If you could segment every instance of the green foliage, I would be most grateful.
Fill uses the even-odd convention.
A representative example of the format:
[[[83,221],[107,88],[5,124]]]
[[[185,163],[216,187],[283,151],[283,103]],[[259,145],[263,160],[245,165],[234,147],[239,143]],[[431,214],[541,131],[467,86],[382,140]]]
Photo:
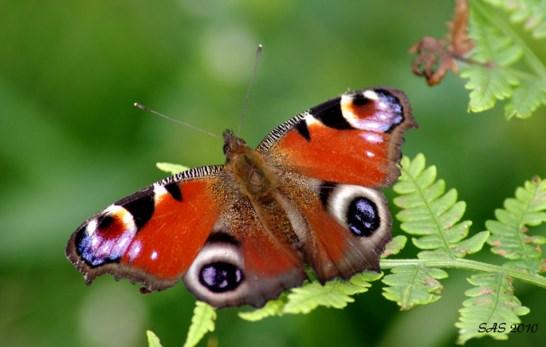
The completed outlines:
[[[530,310],[526,307],[522,305],[518,298],[514,296],[513,287],[511,278],[503,273],[486,273],[473,275],[468,280],[474,287],[466,291],[465,295],[470,298],[464,301],[460,313],[459,321],[455,324],[459,331],[458,343],[463,344],[468,340],[472,338],[488,335],[496,339],[503,340],[508,339],[511,324],[521,323],[519,316],[527,314]],[[495,328],[500,324],[505,325],[505,330]],[[485,327],[487,331],[479,331],[480,325]]]
[[[418,248],[423,250],[418,253],[418,258],[426,260],[447,259],[453,259],[477,252],[482,248],[488,236],[487,232],[478,233],[470,238],[466,238],[472,223],[468,221],[461,221],[466,207],[465,203],[457,200],[457,192],[453,189],[446,192],[444,180],[436,180],[437,171],[435,166],[426,167],[426,162],[424,156],[420,154],[413,161],[406,157],[401,160],[401,175],[393,189],[399,194],[394,201],[396,205],[402,209],[396,216],[401,223],[401,229],[412,236],[412,243]],[[435,268],[430,268],[423,265],[405,265],[393,269],[391,274],[384,277],[382,281],[387,285],[384,289],[383,294],[388,300],[395,301],[404,311],[418,305],[428,304],[439,300],[443,286],[438,280],[448,276],[445,271]]]
[[[480,251],[486,241],[494,246],[493,252],[514,255],[510,259],[519,259],[531,257],[535,260],[540,259],[542,254],[536,247],[544,242],[543,238],[524,235],[528,226],[540,224],[546,222],[546,185],[543,181],[536,179],[516,191],[516,199],[508,199],[505,203],[505,209],[495,212],[499,221],[489,221],[487,225],[488,231],[480,232],[466,239],[471,222],[467,221],[460,222],[465,209],[464,202],[457,202],[457,195],[454,189],[445,192],[445,184],[443,180],[436,180],[436,168],[432,166],[426,167],[424,156],[419,155],[414,159],[402,158],[402,174],[394,188],[399,195],[393,202],[403,209],[396,216],[402,222],[401,229],[412,235],[421,237],[411,239],[417,248],[427,250],[419,252],[418,258],[431,262],[447,258],[456,263],[456,259]],[[456,327],[460,328],[458,343],[464,343],[469,339],[489,334],[496,339],[504,339],[508,337],[507,333],[492,329],[478,332],[481,323],[490,328],[494,323],[508,325],[521,322],[518,316],[525,314],[529,311],[513,293],[512,279],[500,267],[498,272],[473,275],[468,280],[474,287],[464,293],[470,298],[464,301]],[[417,305],[427,304],[437,301],[440,297],[442,286],[438,280],[447,277],[447,273],[439,269],[422,264],[394,267],[391,273],[382,279],[385,284],[384,295],[387,299],[394,301],[404,310],[409,309]]]
[[[511,260],[508,264],[523,268],[533,273],[540,272],[542,265],[542,250],[541,246],[546,242],[546,237],[537,235],[533,236],[528,233],[528,227],[536,226],[546,222],[546,181],[536,178],[532,180],[525,182],[524,186],[516,189],[515,198],[510,198],[504,201],[504,209],[499,209],[495,211],[496,220],[490,220],[486,222],[486,227],[491,233],[488,243],[492,246],[492,252]]]
[[[186,340],[183,347],[191,347],[196,346],[199,342],[205,335],[208,332],[214,331],[215,327],[214,322],[217,316],[215,309],[209,305],[203,302],[197,301],[193,313],[192,321],[188,333]]]
[[[487,232],[483,232],[466,239],[472,221],[460,221],[466,208],[466,203],[457,200],[457,193],[455,188],[445,192],[445,181],[436,179],[437,170],[435,166],[426,167],[425,157],[421,154],[411,161],[406,157],[401,162],[402,172],[398,182],[393,189],[400,195],[394,199],[394,203],[402,209],[396,216],[401,223],[401,229],[411,235],[413,244],[424,251],[418,253],[419,259],[441,259],[461,257],[479,251],[488,237]]]
[[[148,347],[162,347],[162,346],[159,339],[152,331],[149,330],[147,331],[146,332],[148,344]]]
[[[440,295],[443,288],[442,284],[437,280],[445,278],[449,275],[445,271],[435,268],[431,268],[421,265],[407,265],[394,268],[389,275],[385,276],[382,282],[387,285],[384,289],[383,296],[389,300],[394,301],[400,306],[402,310],[408,310],[417,305],[422,305],[432,303],[440,299]]]
[[[511,14],[510,18],[513,23],[523,23],[526,30],[532,31],[533,36],[538,39],[541,38],[546,38],[546,0],[513,0],[509,1],[503,0],[484,0],[493,6],[500,8]]]
[[[246,320],[251,321],[258,321],[267,317],[271,316],[275,316],[282,315],[284,307],[287,301],[286,295],[284,293],[279,299],[273,300],[268,301],[264,307],[250,311],[243,312],[239,312],[239,317]]]
[[[393,237],[391,241],[387,244],[381,256],[382,258],[386,258],[386,257],[398,254],[405,246],[407,242],[407,237],[403,235],[396,235],[398,236]]]
[[[353,276],[349,281],[344,281],[336,279],[328,282],[323,285],[316,281],[312,281],[298,288],[291,289],[287,294],[282,296],[278,299],[269,301],[264,307],[253,311],[240,313],[239,316],[244,319],[254,321],[262,319],[266,317],[275,315],[308,313],[319,306],[335,308],[343,308],[349,303],[354,302],[353,295],[363,293],[367,291],[371,285],[370,283],[381,278],[382,273],[366,272]]]
[[[506,100],[505,109],[505,117],[529,118],[541,105],[546,105],[546,67],[515,31],[511,29],[510,25],[497,14],[495,9],[478,1],[470,1],[469,34],[475,47],[467,58],[470,63],[461,70],[461,77],[469,80],[465,86],[470,92],[469,111],[480,112],[493,108],[498,100]],[[544,9],[546,1],[540,0],[520,0],[516,1],[482,0],[496,7],[509,11],[513,22],[520,22],[525,21],[527,29],[532,30],[536,38],[546,38],[546,17]],[[523,59],[526,64],[522,69],[516,64]]]
[[[173,175],[179,173],[188,169],[188,167],[182,165],[164,162],[158,162],[157,161],[156,166],[159,170],[169,173]]]
[[[282,312],[295,314],[300,313],[308,313],[316,308],[320,306],[336,308],[343,308],[349,303],[354,302],[353,295],[363,293],[367,291],[371,285],[369,282],[377,280],[383,275],[381,274],[365,272],[354,276],[348,281],[344,281],[336,279],[328,282],[323,285],[314,281],[300,288],[295,288],[288,294],[286,303]]]

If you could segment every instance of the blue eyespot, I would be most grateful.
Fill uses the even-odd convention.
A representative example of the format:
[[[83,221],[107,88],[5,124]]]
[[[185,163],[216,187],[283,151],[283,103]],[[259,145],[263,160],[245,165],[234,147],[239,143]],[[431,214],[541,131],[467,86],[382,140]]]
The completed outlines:
[[[244,279],[243,271],[238,267],[230,263],[224,262],[213,262],[202,267],[199,274],[199,282],[213,293],[221,293],[234,290],[241,284]]]
[[[350,202],[347,212],[347,223],[350,230],[355,236],[364,237],[369,237],[380,227],[380,218],[376,204],[369,199],[364,197],[359,197]]]

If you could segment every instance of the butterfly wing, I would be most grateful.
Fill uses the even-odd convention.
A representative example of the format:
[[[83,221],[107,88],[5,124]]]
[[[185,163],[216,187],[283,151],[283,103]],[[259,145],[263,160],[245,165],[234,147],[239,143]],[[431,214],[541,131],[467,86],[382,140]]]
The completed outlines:
[[[379,271],[379,258],[386,244],[391,238],[391,217],[385,197],[380,191],[362,186],[326,182],[293,174],[283,175],[283,195],[287,197],[294,202],[295,208],[301,215],[304,220],[303,252],[308,263],[313,267],[318,279],[322,282],[338,277],[346,279],[357,273],[367,270]]]
[[[303,250],[307,261],[312,265],[319,279],[324,282],[335,277],[347,278],[356,273],[366,270],[378,270],[380,254],[391,237],[391,217],[385,197],[377,188],[391,185],[399,175],[398,164],[403,133],[406,129],[416,126],[406,97],[402,92],[392,89],[379,88],[349,92],[315,107],[285,122],[271,132],[257,148],[281,174],[283,194],[293,201],[296,209],[305,221],[301,233],[305,234]]]
[[[361,185],[368,187],[381,187],[389,185],[399,176],[398,162],[400,157],[400,147],[404,130],[416,126],[406,97],[401,91],[382,88],[349,92],[310,109],[285,122],[272,131],[258,146],[257,150],[267,155],[272,162],[286,170],[293,170],[303,175],[320,179],[324,181]]]
[[[307,278],[304,269],[303,260],[294,248],[274,230],[269,230],[266,223],[259,217],[257,212],[246,197],[233,192],[235,194],[225,196],[227,208],[223,212],[213,231],[184,278],[187,287],[196,297],[217,307],[234,306],[248,304],[258,307],[262,306],[267,300],[275,298],[285,289],[300,285]],[[264,218],[275,218],[272,214]],[[231,185],[225,189],[230,190]]]
[[[223,171],[222,166],[210,166],[189,170],[158,182],[136,193],[116,202],[82,224],[72,235],[68,242],[65,254],[84,276],[88,283],[102,273],[109,273],[118,278],[127,278],[134,282],[141,283],[147,291],[160,290],[174,285],[188,269],[209,235],[220,214],[220,208],[214,193],[214,188],[221,179]]]
[[[172,286],[183,277],[188,288],[200,299],[218,307],[250,304],[258,307],[263,305],[266,300],[277,297],[282,290],[299,285],[306,278],[302,260],[286,240],[276,238],[274,234],[264,228],[248,199],[241,195],[220,166],[193,169],[158,182],[145,189],[116,202],[82,224],[72,235],[66,249],[66,255],[83,274],[87,282],[91,282],[96,276],[106,273],[142,284],[145,291],[159,290]]]

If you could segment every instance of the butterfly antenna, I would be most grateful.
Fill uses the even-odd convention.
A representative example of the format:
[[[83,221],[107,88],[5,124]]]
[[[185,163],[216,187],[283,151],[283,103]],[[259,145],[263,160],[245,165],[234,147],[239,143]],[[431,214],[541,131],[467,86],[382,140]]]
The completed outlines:
[[[168,120],[183,126],[205,134],[214,138],[220,138],[220,136],[212,132],[205,129],[203,129],[191,124],[168,116],[155,110],[148,107],[137,102],[133,102],[133,106],[139,109],[152,114]]]
[[[259,63],[263,48],[263,44],[258,44],[256,51],[255,61],[254,63],[252,75],[248,85],[246,93],[244,98],[242,110],[240,117],[237,134],[240,134],[241,127],[244,121],[245,115],[247,114],[248,110],[250,97],[250,93],[256,79],[257,71]]]

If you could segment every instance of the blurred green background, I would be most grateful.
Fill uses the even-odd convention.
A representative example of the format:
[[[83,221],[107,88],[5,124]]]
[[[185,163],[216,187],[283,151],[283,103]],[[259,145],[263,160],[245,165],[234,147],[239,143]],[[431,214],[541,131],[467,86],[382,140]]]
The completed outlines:
[[[253,64],[256,45],[261,42],[265,48],[241,135],[254,145],[279,122],[348,89],[384,84],[405,90],[421,128],[408,132],[402,152],[412,156],[421,151],[468,205],[467,218],[474,220],[473,232],[481,231],[493,212],[525,180],[535,175],[546,176],[546,113],[544,107],[527,121],[505,121],[501,109],[477,115],[466,114],[467,98],[461,79],[451,76],[435,89],[411,74],[408,48],[425,35],[442,36],[454,5],[449,1],[288,1],[228,1],[214,0],[142,1],[0,0],[0,346],[145,346],[145,329],[155,330],[165,346],[182,346],[191,317],[194,298],[180,285],[160,293],[140,295],[136,286],[104,276],[88,288],[64,255],[65,241],[81,222],[111,202],[165,176],[153,166],[159,160],[194,166],[223,162],[221,142],[132,108],[134,100],[219,134],[224,128],[236,128]],[[444,297],[437,303],[401,313],[395,304],[382,298],[379,283],[345,310],[319,309],[308,315],[271,318],[254,324],[236,318],[237,309],[220,310],[215,337],[221,346],[447,346],[455,343],[457,311],[463,299],[467,272],[453,270],[445,282]],[[546,302],[543,290],[515,283],[521,301],[532,310],[523,322],[539,324],[539,333],[515,335],[502,345],[537,346],[546,341]],[[467,346],[496,345],[492,339],[471,340]],[[546,58],[545,42],[533,43],[542,59]],[[485,251],[482,260],[500,261]],[[403,256],[414,256],[410,246]]]

